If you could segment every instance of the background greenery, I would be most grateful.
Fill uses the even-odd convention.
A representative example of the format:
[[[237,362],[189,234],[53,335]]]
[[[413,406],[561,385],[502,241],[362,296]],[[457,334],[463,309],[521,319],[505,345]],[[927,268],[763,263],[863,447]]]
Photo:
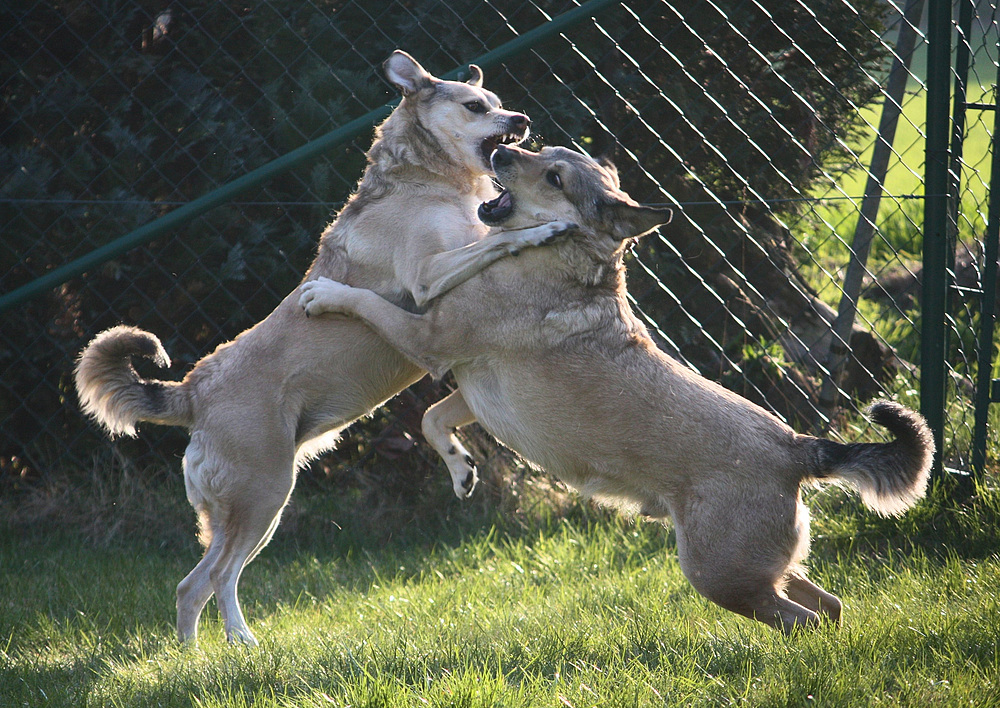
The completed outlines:
[[[105,4],[68,0],[37,1],[0,7],[0,26],[9,27],[0,52],[5,122],[0,125],[0,288],[11,290],[394,98],[378,67],[394,48],[404,47],[437,74],[451,70],[573,6],[569,0],[482,2],[426,0],[369,5],[349,0],[231,2],[135,0]],[[536,140],[614,154],[627,189],[640,201],[690,201],[804,197],[827,165],[845,161],[844,144],[861,128],[855,108],[876,95],[886,47],[880,42],[883,2],[745,3],[737,0],[676,6],[651,0],[608,9],[597,24],[588,21],[487,73],[487,83],[512,107],[531,114]],[[313,255],[317,236],[361,175],[370,134],[183,227],[0,316],[0,480],[9,484],[70,464],[85,470],[107,441],[78,414],[70,376],[74,358],[95,333],[124,321],[160,335],[175,364],[173,376],[265,315],[296,285]],[[683,213],[667,238],[647,240],[634,270],[633,294],[679,355],[712,377],[735,371],[748,343],[755,344],[762,332],[745,333],[717,291],[731,264],[744,266],[750,280],[795,261],[772,209],[750,203],[725,213]],[[420,402],[433,388],[401,401],[355,432],[362,449],[345,449],[327,466],[347,469],[379,448],[420,467],[422,458],[412,455]],[[115,443],[121,452],[141,464],[176,460],[187,441],[181,432],[149,426],[140,440]],[[710,244],[722,257],[705,259]]]

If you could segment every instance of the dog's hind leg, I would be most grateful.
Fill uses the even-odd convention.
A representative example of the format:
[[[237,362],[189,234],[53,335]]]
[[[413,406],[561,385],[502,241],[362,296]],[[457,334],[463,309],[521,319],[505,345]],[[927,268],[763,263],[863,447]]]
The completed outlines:
[[[672,510],[676,532],[678,557],[683,573],[699,593],[724,608],[789,633],[797,629],[817,627],[821,618],[815,611],[783,595],[779,589],[793,560],[798,560],[802,545],[799,526],[798,503],[795,495],[764,488],[752,497],[745,488],[708,487],[692,491],[684,508]]]
[[[422,420],[422,429],[426,440],[443,458],[450,472],[455,493],[461,499],[468,498],[472,493],[478,480],[474,460],[454,434],[455,429],[475,422],[476,418],[468,406],[459,389],[428,408]]]
[[[762,622],[787,633],[797,629],[818,626],[820,619],[817,613],[780,594],[777,590],[775,580],[766,573],[747,567],[747,563],[727,557],[721,558],[712,554],[692,553],[690,548],[683,544],[678,532],[678,552],[682,570],[695,589],[702,595],[725,609]]]
[[[755,598],[750,598],[749,612],[738,609],[733,610],[767,624],[788,634],[801,629],[815,629],[820,623],[820,618],[815,612],[787,598],[780,596],[771,586]]]
[[[198,511],[207,549],[203,558],[177,587],[178,632],[182,641],[195,642],[199,615],[214,591],[228,639],[252,644],[256,641],[243,616],[237,596],[237,584],[243,568],[269,541],[291,492],[295,477],[293,435],[267,415],[253,417],[249,410],[244,417],[245,426],[235,441],[232,429],[225,428],[194,431],[184,459],[185,484],[189,500]]]
[[[223,529],[217,529],[213,534],[209,545],[201,560],[195,567],[177,586],[176,599],[178,637],[181,642],[193,644],[197,644],[197,632],[200,615],[214,591],[211,583],[210,570],[216,561],[223,546]]]
[[[764,574],[756,574],[740,562],[728,563],[721,559],[708,557],[693,563],[690,557],[681,557],[681,566],[686,576],[698,592],[708,599],[726,609],[789,633],[797,629],[816,627],[820,622],[820,617],[816,612],[780,594],[777,590],[775,581]],[[679,554],[682,545],[678,542]]]
[[[208,442],[211,438],[203,431],[194,431],[183,459],[184,480],[188,499],[198,513],[200,530],[199,537],[206,548],[204,555],[195,567],[177,586],[176,600],[178,636],[181,642],[196,644],[199,617],[214,591],[209,573],[223,548],[225,529],[219,522],[221,509],[212,493],[213,463]]]
[[[841,622],[842,604],[838,598],[809,580],[800,573],[789,573],[787,577],[786,595],[791,600],[817,613],[823,618],[827,619],[837,624]]]
[[[266,458],[260,463],[269,467],[246,472],[240,489],[236,490],[229,502],[222,549],[211,569],[210,576],[222,617],[227,638],[231,642],[239,642],[256,645],[257,641],[246,622],[239,603],[237,586],[243,569],[269,541],[280,520],[280,515],[290,496],[294,483],[293,455],[289,453],[285,465],[271,467],[275,460]]]

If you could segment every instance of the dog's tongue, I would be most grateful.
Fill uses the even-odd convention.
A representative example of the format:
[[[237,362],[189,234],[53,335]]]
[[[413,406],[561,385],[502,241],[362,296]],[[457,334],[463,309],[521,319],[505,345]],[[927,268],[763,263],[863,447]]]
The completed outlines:
[[[483,203],[483,207],[486,212],[491,213],[511,208],[512,204],[512,199],[508,191],[504,190],[494,199]]]
[[[513,211],[513,199],[508,191],[504,190],[497,197],[492,200],[482,203],[479,208],[479,215],[480,219],[488,223],[497,223],[507,217]]]

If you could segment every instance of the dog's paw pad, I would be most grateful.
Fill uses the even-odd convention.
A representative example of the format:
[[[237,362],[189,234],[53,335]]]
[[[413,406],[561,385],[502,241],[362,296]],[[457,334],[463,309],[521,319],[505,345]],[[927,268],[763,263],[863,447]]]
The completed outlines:
[[[461,462],[457,464],[457,468],[451,470],[455,494],[459,499],[468,499],[473,493],[478,481],[477,469],[474,460],[471,455],[466,453],[460,458]]]
[[[462,487],[463,493],[462,497],[466,499],[471,497],[474,491],[478,481],[477,468],[473,465],[472,465],[462,483]]]

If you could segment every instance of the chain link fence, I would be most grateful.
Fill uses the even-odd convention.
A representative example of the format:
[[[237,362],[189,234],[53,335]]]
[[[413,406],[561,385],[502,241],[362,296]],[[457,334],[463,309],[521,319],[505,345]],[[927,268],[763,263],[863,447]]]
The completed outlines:
[[[799,429],[855,439],[870,433],[857,413],[871,397],[886,395],[916,407],[919,382],[920,275],[925,113],[924,42],[919,9],[870,0],[848,4],[837,0],[632,0],[604,4],[593,16],[523,50],[486,72],[486,83],[509,107],[531,115],[535,141],[614,156],[626,190],[642,202],[677,205],[679,219],[637,245],[628,264],[632,299],[662,347],[697,370],[767,407]],[[184,0],[30,0],[0,9],[0,230],[0,294],[13,290],[396,98],[379,70],[390,51],[402,47],[438,76],[469,62],[578,6],[565,0],[413,0],[372,3],[359,0]],[[174,359],[174,377],[217,346],[263,318],[297,284],[314,254],[319,233],[348,195],[363,170],[369,131],[178,228],[0,314],[0,474],[7,488],[35,477],[94,467],[111,448],[135,464],[177,467],[187,438],[181,431],[145,425],[139,439],[110,442],[80,414],[70,379],[75,356],[96,333],[121,321],[155,332]],[[329,473],[362,475],[380,459],[396,469],[437,465],[419,441],[419,414],[445,390],[425,380],[349,431],[340,447],[318,463]],[[981,269],[991,121],[970,110],[962,173],[956,278],[972,289]],[[974,372],[975,298],[958,298],[949,362],[956,394],[949,412],[945,456],[956,467],[966,464],[971,414],[961,400]],[[984,3],[974,8],[969,95],[991,102],[996,59],[996,11]],[[871,245],[848,275],[860,224],[869,226]],[[880,129],[885,139],[887,174],[874,167]],[[884,107],[899,108],[894,134],[886,136]],[[862,216],[866,193],[882,202]]]

